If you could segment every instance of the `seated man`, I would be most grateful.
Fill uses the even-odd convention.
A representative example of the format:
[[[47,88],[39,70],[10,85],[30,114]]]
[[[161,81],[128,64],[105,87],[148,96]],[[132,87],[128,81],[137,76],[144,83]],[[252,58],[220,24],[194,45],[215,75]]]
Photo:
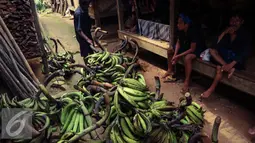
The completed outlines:
[[[190,77],[192,69],[192,62],[195,58],[200,56],[200,54],[204,48],[206,46],[202,37],[201,30],[191,25],[191,21],[189,17],[181,13],[178,19],[178,23],[177,26],[179,31],[178,35],[178,39],[176,44],[175,46],[174,55],[169,49],[168,52],[168,69],[167,73],[162,77],[165,78],[169,78],[174,74],[172,70],[173,69],[173,65],[175,65],[180,58],[184,58],[185,70],[185,75],[186,77],[184,82],[184,86],[182,90],[182,93],[186,93],[189,89]]]
[[[240,15],[236,14],[231,17],[229,24],[231,25],[218,37],[218,40],[217,45],[213,48],[210,49],[210,53],[212,57],[212,62],[216,63],[217,65],[217,69],[215,78],[212,84],[209,89],[202,94],[201,97],[206,98],[210,96],[214,91],[218,83],[222,78],[223,74],[223,72],[227,72],[228,74],[228,78],[230,78],[233,74],[236,68],[238,70],[242,70],[244,69],[245,61],[248,55],[250,46],[251,46],[250,38],[242,26],[242,25],[244,21],[243,19]]]

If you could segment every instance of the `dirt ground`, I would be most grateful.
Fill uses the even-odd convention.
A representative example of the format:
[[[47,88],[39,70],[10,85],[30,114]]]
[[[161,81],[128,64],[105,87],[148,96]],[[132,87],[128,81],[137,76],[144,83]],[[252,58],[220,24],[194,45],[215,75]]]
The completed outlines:
[[[219,143],[255,143],[254,138],[248,134],[248,129],[253,125],[255,125],[254,98],[250,96],[220,84],[220,86],[215,94],[214,94],[208,99],[206,101],[200,102],[207,111],[205,114],[206,123],[205,126],[204,131],[210,136],[214,119],[218,116],[222,116],[222,122],[220,128]],[[79,50],[79,46],[76,40],[73,36],[75,35],[73,25],[73,21],[67,18],[63,18],[57,14],[43,14],[39,16],[44,31],[48,36],[59,39],[66,47],[69,50],[74,52]],[[156,90],[155,89],[154,76],[161,76],[165,72],[166,66],[166,60],[158,56],[148,52],[141,50],[141,53],[139,55],[140,59],[139,61],[143,67],[147,71],[143,73],[146,79],[147,84],[152,91]],[[175,101],[177,103],[179,98],[183,96],[180,92],[182,86],[182,82],[174,83],[165,83],[161,82],[161,90],[164,94],[165,98],[171,101]],[[211,81],[211,79],[207,79],[204,77],[200,78],[199,74],[195,74],[196,76],[193,81],[191,89],[191,93],[195,101],[199,102],[198,99],[199,95],[207,88]],[[110,50],[118,44],[119,44],[117,37],[114,37],[105,41],[108,43],[107,47]],[[77,63],[83,63],[82,59],[79,54],[75,56]]]

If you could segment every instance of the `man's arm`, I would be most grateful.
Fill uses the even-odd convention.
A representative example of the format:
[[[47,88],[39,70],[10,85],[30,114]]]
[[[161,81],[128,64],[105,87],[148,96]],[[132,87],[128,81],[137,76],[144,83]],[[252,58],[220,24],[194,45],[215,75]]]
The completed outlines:
[[[89,43],[92,44],[93,43],[91,39],[89,39],[87,35],[82,31],[81,24],[82,26],[81,20],[81,16],[82,15],[78,14],[75,16],[75,20],[77,21],[75,24],[76,29],[75,27],[75,29],[81,37]]]
[[[182,53],[176,56],[181,57],[194,52],[196,48],[196,43],[194,42],[193,41],[190,45],[190,49],[185,51],[185,52]]]
[[[78,34],[90,44],[93,45],[93,44],[92,40],[87,37],[85,33],[81,30],[77,32],[80,33]]]
[[[175,57],[177,55],[180,48],[179,38],[176,43],[176,45],[174,55]]]

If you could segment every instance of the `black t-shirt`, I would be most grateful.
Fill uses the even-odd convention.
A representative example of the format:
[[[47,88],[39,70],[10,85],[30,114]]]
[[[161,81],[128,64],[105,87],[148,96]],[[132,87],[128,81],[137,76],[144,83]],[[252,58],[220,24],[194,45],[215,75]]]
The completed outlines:
[[[224,35],[224,36],[220,41],[219,43],[215,45],[216,49],[219,50],[219,48],[223,48],[227,50],[232,50],[230,51],[234,52],[235,56],[231,57],[235,59],[232,59],[240,63],[243,63],[249,55],[249,51],[251,50],[251,37],[249,33],[242,27],[241,26],[237,32],[236,30],[236,36],[235,40],[231,42],[231,38],[229,34]]]
[[[74,25],[75,29],[76,37],[79,42],[82,40],[87,41],[83,39],[78,32],[80,31],[84,31],[83,32],[86,36],[92,40],[91,31],[90,32],[92,23],[91,21],[92,21],[89,15],[88,14],[88,10],[83,10],[81,9],[83,8],[79,7],[75,10],[74,19]]]
[[[179,31],[177,34],[179,40],[180,46],[180,52],[184,52],[189,49],[190,49],[191,42],[192,43],[196,43],[196,48],[194,54],[198,56],[200,56],[200,54],[204,49],[205,51],[205,42],[203,37],[201,28],[193,26],[191,26],[187,29],[189,30],[185,33],[184,31]]]

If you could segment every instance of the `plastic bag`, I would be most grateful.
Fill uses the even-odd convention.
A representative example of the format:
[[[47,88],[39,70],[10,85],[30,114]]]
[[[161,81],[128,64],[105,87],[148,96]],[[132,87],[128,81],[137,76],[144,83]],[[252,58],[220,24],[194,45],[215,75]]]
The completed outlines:
[[[211,50],[207,49],[201,53],[200,56],[201,60],[209,62],[210,60],[210,55],[211,57],[210,52],[210,51]]]

